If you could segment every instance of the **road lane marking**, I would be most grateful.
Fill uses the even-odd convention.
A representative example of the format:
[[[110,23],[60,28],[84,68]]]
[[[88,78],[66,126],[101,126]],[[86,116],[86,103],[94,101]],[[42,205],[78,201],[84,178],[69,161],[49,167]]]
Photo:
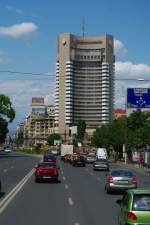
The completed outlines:
[[[66,179],[66,177],[64,175],[63,178],[64,182]]]
[[[1,202],[0,200],[0,214],[1,214],[13,199],[22,188],[28,180],[33,174],[34,172],[34,168],[18,183],[9,193],[8,193],[4,199],[3,198]]]
[[[66,183],[65,185],[65,189],[69,189],[69,187]]]
[[[63,170],[62,172],[61,170],[61,174],[64,174]]]
[[[8,170],[9,169],[4,169],[3,172],[7,172]]]
[[[75,223],[74,225],[81,225],[79,223]]]
[[[70,206],[73,206],[74,203],[71,197],[69,197],[68,200]]]

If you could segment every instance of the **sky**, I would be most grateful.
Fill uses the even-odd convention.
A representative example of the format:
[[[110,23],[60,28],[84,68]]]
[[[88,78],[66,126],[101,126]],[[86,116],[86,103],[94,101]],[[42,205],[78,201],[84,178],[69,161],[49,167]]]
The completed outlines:
[[[12,104],[16,111],[16,118],[10,128],[11,130],[15,130],[16,125],[24,119],[28,112],[32,96],[44,96],[47,104],[54,104],[55,98],[55,68],[57,41],[57,35],[62,32],[70,32],[77,35],[82,35],[82,24],[84,19],[85,23],[85,35],[91,36],[98,35],[110,34],[114,36],[114,45],[116,58],[115,69],[115,108],[124,108],[125,102],[126,88],[131,86],[146,87],[150,87],[150,82],[129,81],[117,80],[117,79],[127,78],[139,79],[138,78],[150,79],[150,25],[150,0],[128,0],[124,1],[118,0],[78,0],[74,1],[68,0],[43,0],[28,0],[24,1],[16,0],[0,0],[0,92],[10,97]],[[24,73],[10,73],[5,71],[20,72]]]

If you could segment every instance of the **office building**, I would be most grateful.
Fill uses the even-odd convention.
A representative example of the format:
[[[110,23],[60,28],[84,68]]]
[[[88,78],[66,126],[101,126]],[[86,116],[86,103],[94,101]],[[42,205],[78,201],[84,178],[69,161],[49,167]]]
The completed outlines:
[[[62,33],[58,35],[57,46],[56,78],[56,91],[55,114],[55,125],[59,134],[66,134],[71,126],[76,125],[79,121],[83,120],[86,122],[87,132],[92,133],[96,128],[113,121],[114,89],[114,66],[115,60],[113,42],[113,36],[109,35],[91,37],[85,36],[76,36],[69,33]]]

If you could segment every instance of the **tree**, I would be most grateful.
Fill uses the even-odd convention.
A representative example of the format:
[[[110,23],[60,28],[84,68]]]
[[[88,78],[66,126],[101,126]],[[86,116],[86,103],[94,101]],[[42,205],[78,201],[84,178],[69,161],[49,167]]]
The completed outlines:
[[[54,134],[50,134],[47,138],[47,141],[49,145],[54,145],[54,141],[57,140],[61,140],[61,136],[58,134],[52,133]]]
[[[22,145],[24,141],[23,131],[20,131],[14,140],[14,143],[18,145],[16,146]]]
[[[77,127],[77,139],[81,141],[84,139],[85,129],[86,131],[86,125],[85,121],[82,121],[82,120],[78,122]]]
[[[9,98],[9,97],[6,96],[2,94],[0,94],[0,143],[3,143],[5,141],[6,135],[8,132],[8,123],[11,123],[15,117],[15,111],[12,107],[12,104]]]

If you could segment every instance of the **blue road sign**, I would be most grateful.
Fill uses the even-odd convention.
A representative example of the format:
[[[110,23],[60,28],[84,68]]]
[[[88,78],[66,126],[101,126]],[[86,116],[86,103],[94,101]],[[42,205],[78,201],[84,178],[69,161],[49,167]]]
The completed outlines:
[[[130,108],[135,108],[139,109],[146,108],[150,108],[150,88],[128,88],[127,91],[127,107]]]

